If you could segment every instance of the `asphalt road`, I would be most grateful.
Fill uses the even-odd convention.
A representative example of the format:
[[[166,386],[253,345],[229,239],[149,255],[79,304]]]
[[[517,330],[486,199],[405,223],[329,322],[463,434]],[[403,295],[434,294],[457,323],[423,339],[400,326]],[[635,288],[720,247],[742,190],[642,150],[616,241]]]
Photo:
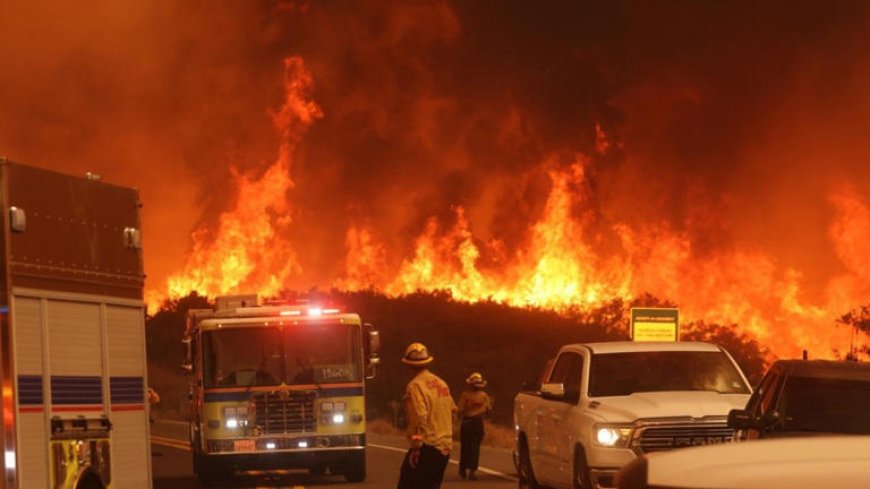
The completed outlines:
[[[399,470],[405,451],[403,438],[368,433],[367,466],[367,480],[362,483],[349,484],[340,476],[313,477],[302,471],[292,471],[265,473],[243,473],[226,488],[299,488],[312,487],[317,488],[370,489],[395,489]],[[187,440],[186,424],[175,422],[159,421],[152,426],[152,468],[154,489],[196,489],[202,487],[191,469],[191,456]],[[517,487],[516,478],[508,450],[482,448],[479,481],[461,480],[458,474],[457,459],[460,445],[456,444],[442,489],[496,489]]]

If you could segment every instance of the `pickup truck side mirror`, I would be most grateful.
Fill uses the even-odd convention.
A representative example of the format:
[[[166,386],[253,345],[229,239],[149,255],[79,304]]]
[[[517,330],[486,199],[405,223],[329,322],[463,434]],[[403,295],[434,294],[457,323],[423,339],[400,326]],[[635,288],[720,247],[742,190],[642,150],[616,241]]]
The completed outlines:
[[[729,412],[727,420],[727,426],[732,429],[737,430],[754,428],[756,424],[750,412],[742,409],[734,409]]]
[[[541,385],[540,391],[542,396],[547,399],[556,399],[560,400],[565,398],[565,391],[564,387],[562,383],[546,383]]]

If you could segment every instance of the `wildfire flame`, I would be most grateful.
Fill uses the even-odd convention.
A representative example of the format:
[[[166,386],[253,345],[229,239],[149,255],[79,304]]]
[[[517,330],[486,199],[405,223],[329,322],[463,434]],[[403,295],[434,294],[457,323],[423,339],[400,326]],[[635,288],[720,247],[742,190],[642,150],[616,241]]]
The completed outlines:
[[[508,254],[502,241],[477,239],[464,207],[454,206],[452,224],[431,217],[425,223],[408,258],[390,256],[386,244],[370,224],[350,224],[345,235],[345,274],[330,284],[345,290],[375,288],[395,297],[417,291],[447,290],[458,301],[492,300],[512,305],[560,309],[598,306],[614,298],[629,300],[647,293],[678,303],[683,319],[740,325],[779,355],[794,356],[806,348],[823,357],[844,344],[849,332],[834,327],[835,318],[860,305],[870,290],[870,212],[857,194],[847,188],[830,195],[835,214],[828,236],[847,271],[829,282],[823,303],[808,303],[803,290],[801,274],[762,251],[737,249],[710,254],[698,253],[687,233],[671,229],[666,223],[649,223],[640,227],[622,223],[611,224],[609,230],[617,239],[619,250],[602,253],[589,226],[588,158],[578,153],[568,165],[555,158],[540,163],[549,176],[550,188],[540,216],[528,228],[519,248]],[[194,290],[209,297],[227,293],[256,292],[263,296],[276,295],[302,267],[286,234],[292,208],[286,194],[294,186],[291,175],[293,152],[308,127],[324,114],[309,96],[313,81],[300,58],[292,57],[285,61],[286,103],[272,116],[282,139],[277,160],[259,179],[236,174],[238,192],[235,207],[222,215],[214,232],[205,228],[194,232],[192,252],[182,270],[168,279],[168,297],[177,298]],[[596,126],[596,152],[603,155],[613,144],[600,126]],[[153,293],[148,302],[155,307],[164,296]]]
[[[800,272],[782,266],[765,253],[737,250],[706,257],[695,254],[690,238],[660,223],[636,230],[625,224],[614,224],[613,231],[620,236],[622,252],[618,257],[605,258],[597,256],[588,242],[582,216],[578,218],[571,210],[583,205],[584,158],[580,156],[566,169],[550,171],[551,189],[541,219],[530,227],[528,244],[497,271],[478,266],[480,254],[463,209],[457,206],[455,225],[443,234],[438,219],[430,218],[415,245],[414,257],[403,262],[394,278],[371,269],[361,274],[366,254],[355,248],[348,248],[347,262],[357,276],[365,275],[364,286],[379,288],[394,296],[417,291],[447,290],[459,301],[493,300],[519,306],[534,306],[558,309],[580,306],[593,307],[613,298],[631,299],[647,292],[677,302],[685,319],[739,325],[779,355],[798,356],[803,348],[824,356],[847,345],[848,330],[834,328],[834,320],[844,312],[860,304],[870,288],[870,253],[864,245],[870,237],[870,211],[853,193],[836,193],[830,199],[838,212],[829,232],[835,248],[850,272],[831,281],[827,304],[806,304],[802,291]],[[363,288],[363,283],[350,280],[342,284],[349,288]],[[366,233],[368,249],[384,249],[370,241],[371,233]]]
[[[261,177],[255,179],[239,174],[235,175],[238,192],[233,209],[221,214],[216,231],[203,227],[194,232],[192,250],[182,270],[168,279],[168,296],[174,299],[193,291],[208,296],[255,291],[263,295],[276,295],[291,275],[302,271],[295,252],[290,243],[280,236],[291,223],[291,206],[286,193],[295,185],[290,177],[293,150],[314,120],[323,116],[321,109],[308,97],[314,81],[300,57],[290,57],[285,60],[284,82],[286,95],[283,107],[273,115],[274,124],[281,137],[278,158]],[[151,309],[159,304],[165,296],[152,293],[148,299]]]

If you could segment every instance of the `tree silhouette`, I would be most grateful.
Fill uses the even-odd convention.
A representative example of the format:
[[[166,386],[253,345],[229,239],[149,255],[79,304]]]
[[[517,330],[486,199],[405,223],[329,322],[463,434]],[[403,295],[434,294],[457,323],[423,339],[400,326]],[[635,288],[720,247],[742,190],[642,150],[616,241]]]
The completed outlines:
[[[739,331],[736,324],[726,325],[697,321],[685,325],[681,334],[681,340],[688,341],[702,341],[712,343],[722,347],[732,355],[747,377],[752,385],[756,384],[762,377],[768,365],[774,358],[768,349],[746,334]]]
[[[854,361],[858,360],[859,352],[866,355],[870,354],[870,346],[867,345],[857,346],[859,339],[860,333],[866,334],[870,334],[870,305],[865,305],[852,310],[837,319],[836,323],[844,325],[851,328],[852,332],[852,336],[850,344],[850,349],[845,358]]]

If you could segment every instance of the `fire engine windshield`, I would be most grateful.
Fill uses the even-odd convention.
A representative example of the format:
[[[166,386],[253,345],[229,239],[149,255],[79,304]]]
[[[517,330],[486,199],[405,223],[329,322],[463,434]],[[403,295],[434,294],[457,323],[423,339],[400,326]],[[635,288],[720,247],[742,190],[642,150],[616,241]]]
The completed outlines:
[[[291,385],[351,382],[361,381],[360,362],[361,349],[359,328],[339,323],[322,322],[318,323],[305,324],[284,328],[284,347],[286,383]]]
[[[282,377],[281,333],[277,327],[233,328],[206,332],[203,339],[204,379],[204,387],[241,387],[278,385]]]
[[[352,382],[361,382],[360,360],[361,348],[359,329],[345,324],[324,322],[282,327],[237,327],[205,332],[203,336],[203,370],[205,387],[233,387],[274,386],[283,383],[293,385]]]
[[[608,396],[625,396],[641,392],[672,391],[711,391],[723,394],[747,394],[751,392],[726,354],[719,352],[676,351],[654,351],[652,352],[640,352],[597,354],[592,358],[588,390],[591,397]]]

